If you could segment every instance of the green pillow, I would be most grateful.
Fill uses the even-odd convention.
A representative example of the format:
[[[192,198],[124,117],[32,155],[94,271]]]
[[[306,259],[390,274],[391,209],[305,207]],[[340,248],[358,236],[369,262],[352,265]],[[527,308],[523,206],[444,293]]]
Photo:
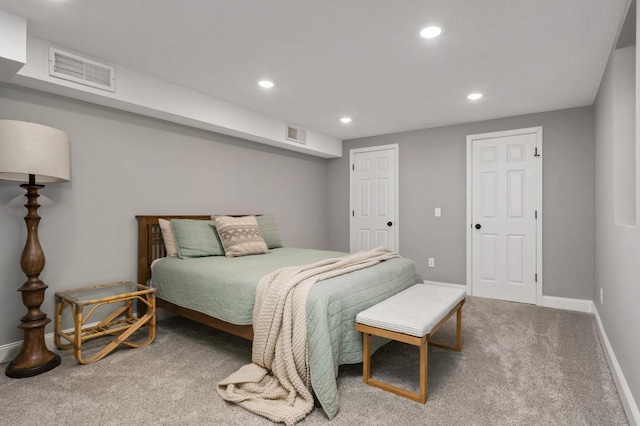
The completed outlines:
[[[171,225],[174,232],[178,255],[181,259],[188,258],[211,256],[222,256],[225,254],[221,243],[212,221],[191,219],[171,219]]]
[[[269,249],[283,247],[279,234],[277,226],[274,217],[270,214],[263,214],[265,215],[256,216],[259,228],[263,238]]]

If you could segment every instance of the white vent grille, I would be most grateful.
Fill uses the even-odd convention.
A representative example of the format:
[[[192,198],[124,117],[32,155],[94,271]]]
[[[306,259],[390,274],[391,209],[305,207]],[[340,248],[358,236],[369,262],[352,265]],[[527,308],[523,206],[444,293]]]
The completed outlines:
[[[49,72],[50,76],[59,78],[101,89],[115,92],[115,69],[109,66],[74,54],[50,47],[49,52]]]
[[[286,125],[286,132],[285,137],[287,140],[302,144],[306,144],[306,131],[298,127],[290,125]]]

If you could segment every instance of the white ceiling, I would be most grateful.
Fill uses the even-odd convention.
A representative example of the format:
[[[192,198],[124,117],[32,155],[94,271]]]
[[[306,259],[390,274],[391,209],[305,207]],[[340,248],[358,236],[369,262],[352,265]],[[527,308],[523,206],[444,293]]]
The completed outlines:
[[[587,105],[592,105],[607,61],[625,15],[630,0],[108,0],[0,0],[0,9],[27,18],[28,35],[51,42],[108,63],[144,73],[340,139],[345,139]],[[442,26],[443,34],[432,41],[419,38],[418,31],[429,23]],[[266,77],[277,85],[269,90],[260,89],[255,82]],[[468,102],[466,94],[477,91],[485,93],[481,101]],[[348,126],[338,122],[346,114],[354,119]]]

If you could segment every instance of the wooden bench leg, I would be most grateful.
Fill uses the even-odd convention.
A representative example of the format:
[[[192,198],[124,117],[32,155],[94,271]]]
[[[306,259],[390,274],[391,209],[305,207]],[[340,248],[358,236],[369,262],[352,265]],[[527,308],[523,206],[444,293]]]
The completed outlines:
[[[461,304],[457,311],[456,320],[457,321],[456,328],[456,345],[455,350],[459,352],[462,350],[462,312],[461,310],[462,306]]]
[[[429,340],[429,344],[433,346],[459,352],[462,350],[462,313],[461,308],[465,302],[464,298],[454,309],[450,311],[448,315],[443,318],[432,330],[429,336],[429,338],[456,312],[456,341],[455,345],[450,345],[437,342]]]
[[[420,346],[420,390],[418,402],[425,404],[427,399],[428,386],[427,381],[428,352],[428,342],[425,338],[425,340]]]
[[[363,382],[368,385],[382,389],[396,394],[417,402],[425,403],[427,391],[427,364],[428,342],[427,336],[420,337],[416,337],[364,325],[356,323],[356,330],[363,332]],[[420,392],[418,393],[409,391],[398,387],[375,379],[371,377],[371,335],[375,335],[420,347]]]
[[[363,335],[363,383],[368,384],[370,377],[370,346],[371,334],[365,332]]]

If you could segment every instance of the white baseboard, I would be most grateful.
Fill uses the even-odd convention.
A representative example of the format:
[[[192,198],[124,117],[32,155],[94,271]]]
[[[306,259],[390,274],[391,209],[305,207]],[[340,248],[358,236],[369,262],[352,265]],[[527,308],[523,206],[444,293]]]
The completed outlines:
[[[542,295],[542,304],[539,306],[549,307],[558,309],[562,309],[581,312],[592,313],[594,308],[593,300],[576,299]]]
[[[0,364],[11,361],[17,356],[19,352],[22,347],[23,341],[19,341],[0,346]],[[58,351],[55,346],[54,339],[54,333],[53,332],[45,334],[45,343],[47,347],[54,352]]]
[[[567,310],[591,313],[593,312],[593,301],[589,300],[567,298],[551,296],[543,296],[541,306]],[[433,281],[424,280],[424,284],[438,285],[447,286],[464,289],[466,290],[466,285]]]
[[[619,364],[608,338],[602,322],[595,304],[593,304],[593,312],[597,323],[598,329],[603,346],[605,357],[609,365],[610,370],[615,383],[629,422],[631,426],[640,426],[640,412]]]
[[[465,289],[466,291],[466,285],[457,284],[451,283],[440,282],[434,281],[424,280],[423,283],[426,284],[434,285],[447,286],[456,288]]]
[[[0,363],[8,362],[15,358],[19,352],[22,346],[22,341],[18,341],[20,342],[15,342],[7,344],[0,346]]]

